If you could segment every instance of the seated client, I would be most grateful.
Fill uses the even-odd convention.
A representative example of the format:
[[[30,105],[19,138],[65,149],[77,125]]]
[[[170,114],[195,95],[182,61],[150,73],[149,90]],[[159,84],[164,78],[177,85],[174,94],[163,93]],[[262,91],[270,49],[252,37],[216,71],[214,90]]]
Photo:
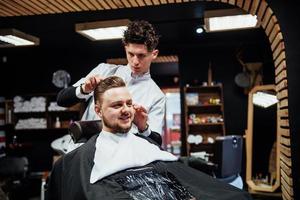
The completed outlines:
[[[139,112],[139,123],[146,123],[147,119],[147,113],[141,114],[142,107],[137,105],[133,105],[131,96],[122,79],[115,76],[111,76],[101,81],[94,91],[95,105],[95,111],[102,120],[102,131],[89,139],[85,144],[69,153],[65,155],[54,164],[49,181],[46,195],[48,199],[67,200],[81,200],[88,199],[93,200],[104,199],[111,200],[115,199],[166,200],[217,199],[237,199],[241,200],[246,199],[251,199],[248,193],[210,177],[177,161],[176,157],[169,153],[160,149],[159,145],[151,138],[133,134],[130,131],[135,114]]]

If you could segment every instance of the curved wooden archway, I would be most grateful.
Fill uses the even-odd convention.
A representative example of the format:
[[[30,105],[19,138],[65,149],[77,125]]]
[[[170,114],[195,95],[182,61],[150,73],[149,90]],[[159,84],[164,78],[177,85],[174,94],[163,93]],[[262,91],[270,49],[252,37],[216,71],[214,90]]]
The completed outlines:
[[[291,150],[291,140],[289,124],[288,103],[288,86],[287,75],[286,58],[285,45],[283,39],[283,35],[280,28],[278,21],[275,14],[265,0],[215,0],[215,2],[227,3],[238,7],[253,15],[257,15],[258,21],[268,37],[273,55],[273,59],[275,68],[275,87],[279,101],[279,108],[277,112],[278,120],[278,130],[280,137],[279,145],[280,149],[280,162],[281,184],[282,195],[283,199],[293,199],[294,194],[293,187],[292,171]]]

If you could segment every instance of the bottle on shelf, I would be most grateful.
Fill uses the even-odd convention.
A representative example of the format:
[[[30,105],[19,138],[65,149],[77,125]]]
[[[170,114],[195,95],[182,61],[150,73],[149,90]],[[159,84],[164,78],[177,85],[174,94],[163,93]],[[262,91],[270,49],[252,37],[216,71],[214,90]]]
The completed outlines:
[[[57,118],[56,116],[56,120],[54,126],[56,128],[61,128],[61,123],[58,116]]]

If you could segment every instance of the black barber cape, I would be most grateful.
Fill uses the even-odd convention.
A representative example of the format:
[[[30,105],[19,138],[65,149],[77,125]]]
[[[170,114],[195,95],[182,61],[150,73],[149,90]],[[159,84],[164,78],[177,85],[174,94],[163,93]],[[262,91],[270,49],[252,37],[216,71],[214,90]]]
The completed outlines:
[[[95,135],[85,144],[64,156],[56,162],[52,170],[46,193],[46,199],[51,200],[103,200],[126,199],[158,200],[162,199],[166,200],[181,199],[179,200],[193,199],[189,197],[194,197],[198,200],[242,200],[251,199],[251,196],[246,192],[230,185],[219,181],[199,171],[185,165],[179,162],[169,162],[157,161],[142,167],[121,171],[100,180],[93,184],[90,183],[90,176],[92,171],[96,140],[98,135]],[[152,187],[157,189],[156,184],[152,184],[153,180],[162,182],[159,187],[163,188],[169,184],[170,187],[175,187],[176,191],[163,194],[163,198],[154,198],[156,191],[153,192]],[[145,180],[151,177],[149,182],[140,187],[139,177]],[[165,175],[172,179],[164,179]],[[164,189],[160,190],[164,193]]]

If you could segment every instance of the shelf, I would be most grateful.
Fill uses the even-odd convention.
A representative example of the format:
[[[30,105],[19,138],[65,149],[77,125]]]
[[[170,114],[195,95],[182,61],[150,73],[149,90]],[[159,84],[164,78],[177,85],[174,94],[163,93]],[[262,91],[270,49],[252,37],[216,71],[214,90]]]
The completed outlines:
[[[186,87],[186,91],[187,93],[192,92],[198,92],[196,93],[203,92],[207,93],[210,92],[216,92],[216,91],[220,92],[222,89],[222,85],[216,85],[212,86],[192,86]]]
[[[63,133],[68,133],[68,128],[46,128],[44,129],[16,129],[15,132],[18,133],[22,134],[23,133],[32,133],[36,134],[38,133],[42,134],[47,133],[52,133],[50,134],[55,133],[53,134],[58,133],[60,133],[65,132]]]
[[[222,125],[225,123],[221,122],[217,122],[219,123],[205,123],[193,124],[189,124],[189,126],[213,126]]]
[[[223,96],[223,88],[221,84],[220,85],[208,86],[199,86],[185,87],[183,91],[184,91],[184,97],[185,103],[189,103],[184,105],[185,113],[185,120],[186,142],[190,134],[191,135],[201,135],[203,138],[203,143],[197,144],[199,145],[186,143],[187,155],[190,155],[191,152],[202,151],[206,151],[211,154],[213,153],[213,148],[214,143],[208,143],[208,138],[213,138],[214,140],[217,136],[221,136],[225,135],[224,111]],[[217,122],[215,123],[209,123],[211,122]]]
[[[214,143],[201,143],[197,145],[195,144],[190,144],[190,152],[197,152],[202,151],[211,152],[214,146]]]
[[[187,107],[193,108],[194,107],[198,108],[198,107],[202,108],[203,107],[220,107],[223,105],[221,104],[207,104],[203,105],[187,105]]]
[[[216,124],[210,123],[212,124],[197,124],[189,125],[189,127],[188,129],[189,133],[201,132],[206,133],[215,133],[221,135],[223,135],[223,123],[214,123]]]
[[[48,111],[48,113],[52,114],[56,114],[59,113],[57,114],[68,113],[77,113],[80,111],[74,110],[63,110],[61,111]]]

